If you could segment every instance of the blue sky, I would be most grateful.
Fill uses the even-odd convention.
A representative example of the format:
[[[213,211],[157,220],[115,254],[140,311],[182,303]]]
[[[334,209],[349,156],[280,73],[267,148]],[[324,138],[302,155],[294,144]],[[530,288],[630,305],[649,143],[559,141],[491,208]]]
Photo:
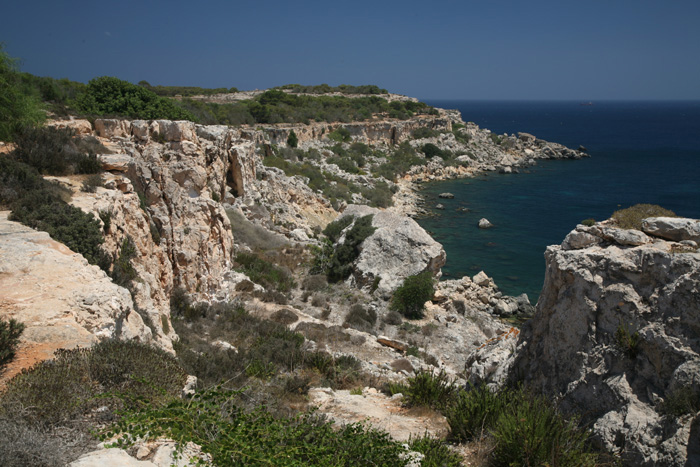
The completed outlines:
[[[673,0],[501,1],[497,0],[425,1],[355,1],[351,2],[307,1],[183,1],[127,0],[119,1],[5,1],[0,39],[11,56],[22,58],[21,69],[37,75],[84,81],[109,74],[135,83],[144,79],[152,84],[259,89],[290,83],[311,84],[375,84],[395,92],[427,99],[516,99],[521,100],[700,99],[700,1]]]

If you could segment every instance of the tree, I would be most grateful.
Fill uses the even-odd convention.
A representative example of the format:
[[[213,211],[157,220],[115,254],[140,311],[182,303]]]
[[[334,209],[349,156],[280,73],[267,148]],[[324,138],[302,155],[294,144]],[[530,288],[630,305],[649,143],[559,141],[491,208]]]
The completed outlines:
[[[22,85],[21,76],[17,68],[17,60],[10,57],[4,50],[4,45],[0,42],[0,141],[12,141],[22,128],[29,126],[34,126],[42,122],[45,118],[39,99],[34,95],[27,93]]]
[[[298,138],[294,130],[291,130],[287,139],[287,143],[289,147],[294,148],[298,147]]]

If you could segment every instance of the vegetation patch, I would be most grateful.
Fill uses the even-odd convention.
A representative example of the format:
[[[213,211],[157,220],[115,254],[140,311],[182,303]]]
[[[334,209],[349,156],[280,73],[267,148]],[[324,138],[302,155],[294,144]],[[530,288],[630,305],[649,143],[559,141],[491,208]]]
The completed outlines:
[[[639,351],[640,336],[638,332],[631,333],[628,327],[621,321],[615,333],[615,342],[617,346],[629,359],[635,359]]]
[[[638,204],[628,208],[616,211],[612,214],[612,218],[620,228],[642,230],[642,220],[651,217],[677,217],[674,212],[657,205],[645,204]]]
[[[239,270],[249,276],[251,280],[264,286],[269,287],[280,292],[289,292],[294,287],[295,283],[290,273],[253,253],[241,253],[236,257],[235,261],[238,266]]]
[[[14,359],[16,350],[19,344],[19,339],[25,327],[24,324],[13,319],[5,320],[0,318],[0,370]]]
[[[407,277],[399,288],[395,291],[391,301],[390,308],[400,313],[408,319],[421,319],[423,315],[424,304],[433,297],[435,291],[434,286],[434,281],[430,271],[425,271],[419,274]]]

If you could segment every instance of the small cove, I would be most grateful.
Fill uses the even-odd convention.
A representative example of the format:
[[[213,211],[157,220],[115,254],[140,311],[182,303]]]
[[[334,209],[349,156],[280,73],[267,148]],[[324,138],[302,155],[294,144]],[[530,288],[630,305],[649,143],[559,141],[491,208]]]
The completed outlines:
[[[461,110],[464,120],[474,122],[497,133],[515,133],[522,131],[575,148],[584,144],[592,157],[575,161],[543,161],[516,174],[484,174],[474,178],[422,184],[421,193],[432,216],[417,220],[446,249],[448,260],[443,270],[445,278],[457,278],[483,270],[494,279],[504,293],[515,295],[525,292],[533,303],[537,300],[544,278],[544,252],[547,245],[558,244],[577,223],[586,218],[607,219],[615,210],[639,203],[659,204],[685,217],[700,217],[700,103],[639,103],[617,102],[582,106],[573,102],[428,102],[433,105]],[[491,229],[479,229],[476,224],[484,216],[496,226]],[[444,192],[454,193],[455,199],[439,199],[438,195]],[[438,203],[444,204],[445,210],[434,209]]]

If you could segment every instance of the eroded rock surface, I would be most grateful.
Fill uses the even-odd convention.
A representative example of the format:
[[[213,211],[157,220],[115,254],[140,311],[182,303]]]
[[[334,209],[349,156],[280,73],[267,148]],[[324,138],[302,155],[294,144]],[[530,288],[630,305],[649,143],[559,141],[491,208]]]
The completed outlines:
[[[681,397],[700,397],[700,255],[696,252],[679,253],[678,244],[648,237],[638,231],[625,231],[597,225],[592,227],[579,226],[567,238],[562,246],[549,246],[545,254],[547,266],[545,282],[535,316],[523,329],[511,375],[524,378],[526,384],[535,390],[560,400],[564,410],[581,414],[584,422],[592,426],[595,437],[605,448],[622,453],[626,465],[644,466],[659,465],[679,466],[699,464],[700,456],[694,446],[700,445],[700,413],[668,415],[667,404]]]
[[[85,259],[62,244],[55,241],[45,232],[39,232],[7,219],[8,212],[0,212],[0,317],[7,319],[13,318],[25,324],[26,328],[20,339],[20,345],[17,356],[3,376],[7,378],[39,361],[52,358],[55,351],[62,348],[88,347],[99,340],[111,338],[134,339],[143,342],[151,342],[152,333],[135,310],[129,291],[116,285],[96,266],[89,265]]]

